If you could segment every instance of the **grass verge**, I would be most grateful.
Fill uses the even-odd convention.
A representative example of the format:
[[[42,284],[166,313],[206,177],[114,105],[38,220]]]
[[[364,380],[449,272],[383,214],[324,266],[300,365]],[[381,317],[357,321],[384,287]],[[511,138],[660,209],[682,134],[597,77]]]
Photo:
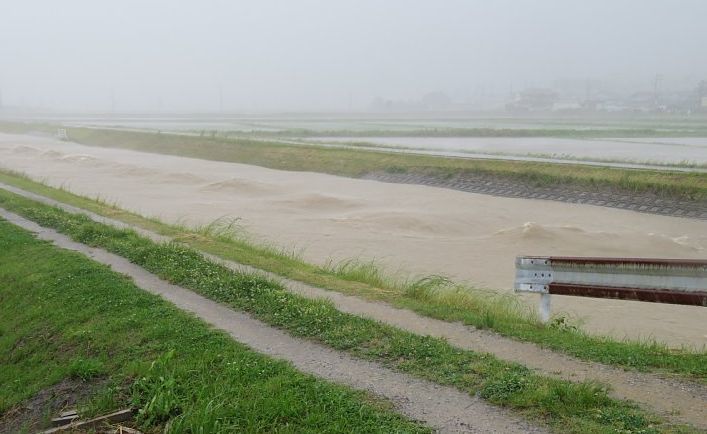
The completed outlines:
[[[0,206],[24,216],[44,226],[52,227],[82,243],[103,248],[122,256],[171,282],[191,289],[205,296],[251,314],[263,321],[286,330],[294,335],[308,338],[359,357],[380,362],[394,369],[478,395],[492,403],[511,408],[532,419],[546,422],[557,431],[565,433],[604,432],[690,432],[689,427],[671,425],[629,403],[610,398],[604,386],[589,382],[575,383],[541,376],[520,365],[501,361],[492,356],[458,349],[439,339],[411,334],[375,321],[340,312],[324,301],[307,299],[288,292],[276,283],[256,275],[237,273],[205,259],[196,251],[182,244],[158,244],[141,237],[132,231],[116,229],[93,221],[84,215],[74,215],[0,190]]]
[[[583,359],[645,371],[659,370],[702,382],[707,382],[707,353],[672,349],[655,342],[617,341],[609,338],[589,335],[560,317],[548,325],[544,325],[512,295],[502,295],[492,291],[484,291],[458,284],[437,276],[405,281],[397,280],[388,276],[373,263],[345,262],[320,266],[308,263],[296,256],[268,246],[260,245],[228,230],[228,224],[222,225],[216,223],[195,229],[169,225],[128,212],[102,202],[75,195],[67,191],[46,186],[19,175],[0,171],[0,181],[109,217],[174,238],[196,249],[320,287],[382,301],[435,318],[450,321],[459,321],[471,326],[493,330],[505,336],[530,342]]]
[[[81,411],[85,415],[100,414],[131,405],[141,409],[137,419],[140,428],[150,432],[199,432],[203,433],[236,432],[428,432],[426,428],[393,413],[386,403],[375,401],[365,394],[300,373],[287,363],[273,360],[258,354],[159,298],[137,288],[129,279],[79,254],[57,248],[0,219],[0,401],[0,432],[35,432],[40,426],[1,426],[10,420],[5,414],[26,399],[65,379],[97,386]]]

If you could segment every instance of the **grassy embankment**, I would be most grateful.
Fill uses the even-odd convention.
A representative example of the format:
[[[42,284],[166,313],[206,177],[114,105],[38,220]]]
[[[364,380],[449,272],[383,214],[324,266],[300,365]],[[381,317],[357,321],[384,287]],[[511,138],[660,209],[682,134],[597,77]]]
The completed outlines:
[[[375,321],[340,312],[327,302],[307,299],[288,292],[278,284],[261,277],[238,273],[204,259],[197,251],[178,243],[158,244],[139,236],[132,231],[121,230],[97,223],[82,215],[71,214],[0,190],[0,206],[35,221],[41,225],[55,228],[79,242],[103,248],[122,256],[173,283],[184,286],[215,300],[250,313],[264,322],[359,357],[380,362],[394,369],[478,395],[495,404],[511,408],[532,419],[545,421],[557,432],[691,432],[689,427],[671,426],[631,404],[610,398],[603,386],[589,382],[577,383],[554,379],[539,375],[520,365],[501,361],[490,355],[457,349],[440,339],[415,335]]]
[[[702,382],[707,381],[707,352],[671,349],[654,342],[617,341],[604,337],[591,336],[559,317],[549,325],[540,324],[534,314],[524,308],[514,296],[476,289],[434,276],[421,279],[403,280],[391,278],[374,264],[350,261],[322,266],[307,263],[295,255],[255,242],[240,234],[228,231],[227,226],[216,224],[196,229],[169,225],[122,210],[118,207],[72,194],[64,190],[52,188],[30,180],[22,176],[0,171],[0,181],[109,217],[174,238],[191,247],[320,287],[383,301],[435,318],[451,321],[458,321],[480,328],[490,329],[512,338],[528,341],[584,359],[646,371],[653,370],[665,371]]]
[[[372,172],[387,172],[420,174],[446,179],[467,174],[481,174],[541,186],[560,184],[591,190],[612,189],[627,193],[648,192],[666,196],[703,200],[707,199],[707,174],[607,168],[577,165],[521,162],[497,160],[479,160],[403,154],[356,149],[330,148],[319,146],[292,145],[242,138],[197,137],[162,134],[72,128],[69,133],[72,140],[88,145],[129,149],[212,160],[243,163],[284,170],[317,172],[352,177],[360,177]]]
[[[212,160],[243,163],[284,170],[318,172],[350,177],[359,177],[376,172],[388,172],[418,174],[445,179],[449,179],[466,174],[477,174],[539,186],[547,186],[559,184],[590,190],[612,190],[629,194],[645,192],[691,200],[707,200],[707,174],[594,167],[581,165],[559,164],[494,160],[479,160],[405,154],[359,149],[330,148],[319,146],[291,145],[241,137],[224,138],[219,136],[209,137],[80,128],[68,128],[71,140],[88,145],[129,149]],[[19,133],[34,131],[56,133],[56,126],[44,124],[0,122],[0,131]]]
[[[62,396],[51,398],[52,386],[66,381],[86,396],[79,409],[84,416],[102,414],[129,406],[141,409],[136,424],[147,432],[196,432],[210,433],[245,432],[424,432],[428,430],[390,411],[389,404],[372,399],[365,394],[300,373],[288,364],[258,354],[159,298],[140,290],[127,278],[79,254],[57,248],[0,219],[0,383],[0,432],[35,432],[62,408],[56,408]],[[39,420],[16,417],[24,411],[22,402],[43,390],[47,401],[35,400],[32,405],[41,405]],[[243,277],[240,284],[244,288],[255,287],[261,283]]]

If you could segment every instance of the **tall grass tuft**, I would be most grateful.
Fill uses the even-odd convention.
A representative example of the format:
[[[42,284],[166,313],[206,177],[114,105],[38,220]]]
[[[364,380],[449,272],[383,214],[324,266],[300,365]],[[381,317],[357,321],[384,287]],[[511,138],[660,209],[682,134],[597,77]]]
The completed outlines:
[[[492,329],[498,321],[504,322],[513,321],[522,321],[532,323],[538,322],[537,314],[533,310],[526,306],[515,296],[511,294],[503,294],[496,291],[472,287],[468,285],[455,282],[446,277],[438,275],[431,275],[406,284],[403,291],[406,296],[417,300],[429,302],[439,305],[465,309],[478,315],[481,320],[479,324],[486,328]]]
[[[192,230],[200,235],[228,241],[239,238],[242,238],[245,231],[242,225],[239,224],[241,217],[235,217],[223,216],[214,220],[207,224],[193,227]]]
[[[384,274],[380,266],[376,264],[375,260],[364,261],[354,258],[337,261],[329,260],[322,268],[324,272],[333,274],[342,279],[357,282],[362,282],[377,288],[397,288],[394,280]]]

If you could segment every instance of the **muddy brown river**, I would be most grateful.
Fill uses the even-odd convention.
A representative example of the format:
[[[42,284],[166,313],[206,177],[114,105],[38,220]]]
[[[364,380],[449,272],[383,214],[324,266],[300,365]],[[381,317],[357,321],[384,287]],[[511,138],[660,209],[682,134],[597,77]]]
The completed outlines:
[[[32,136],[0,135],[0,167],[15,170],[86,196],[99,197],[133,211],[170,222],[204,224],[224,216],[237,218],[252,238],[300,252],[307,260],[318,263],[353,257],[381,262],[390,270],[413,275],[442,274],[483,287],[509,291],[513,280],[516,254],[704,258],[707,245],[707,221],[645,214],[588,205],[489,196],[418,185],[392,184],[313,173],[287,172],[252,166],[122,150],[97,148]],[[707,342],[707,308],[557,296],[553,298],[553,308],[581,320],[587,330],[616,337],[656,339],[673,346],[687,345],[702,348]]]

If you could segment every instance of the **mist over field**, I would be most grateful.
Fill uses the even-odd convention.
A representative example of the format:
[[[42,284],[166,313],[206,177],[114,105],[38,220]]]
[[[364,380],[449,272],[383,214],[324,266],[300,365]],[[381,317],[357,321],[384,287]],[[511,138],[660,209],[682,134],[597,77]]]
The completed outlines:
[[[501,109],[523,89],[553,89],[563,99],[618,99],[642,92],[654,95],[693,91],[707,76],[707,58],[705,54],[707,3],[701,0],[599,1],[376,1],[149,1],[4,1],[0,2],[0,107],[5,110],[142,111],[165,112],[377,110],[389,108],[411,110],[427,107],[470,109]]]

